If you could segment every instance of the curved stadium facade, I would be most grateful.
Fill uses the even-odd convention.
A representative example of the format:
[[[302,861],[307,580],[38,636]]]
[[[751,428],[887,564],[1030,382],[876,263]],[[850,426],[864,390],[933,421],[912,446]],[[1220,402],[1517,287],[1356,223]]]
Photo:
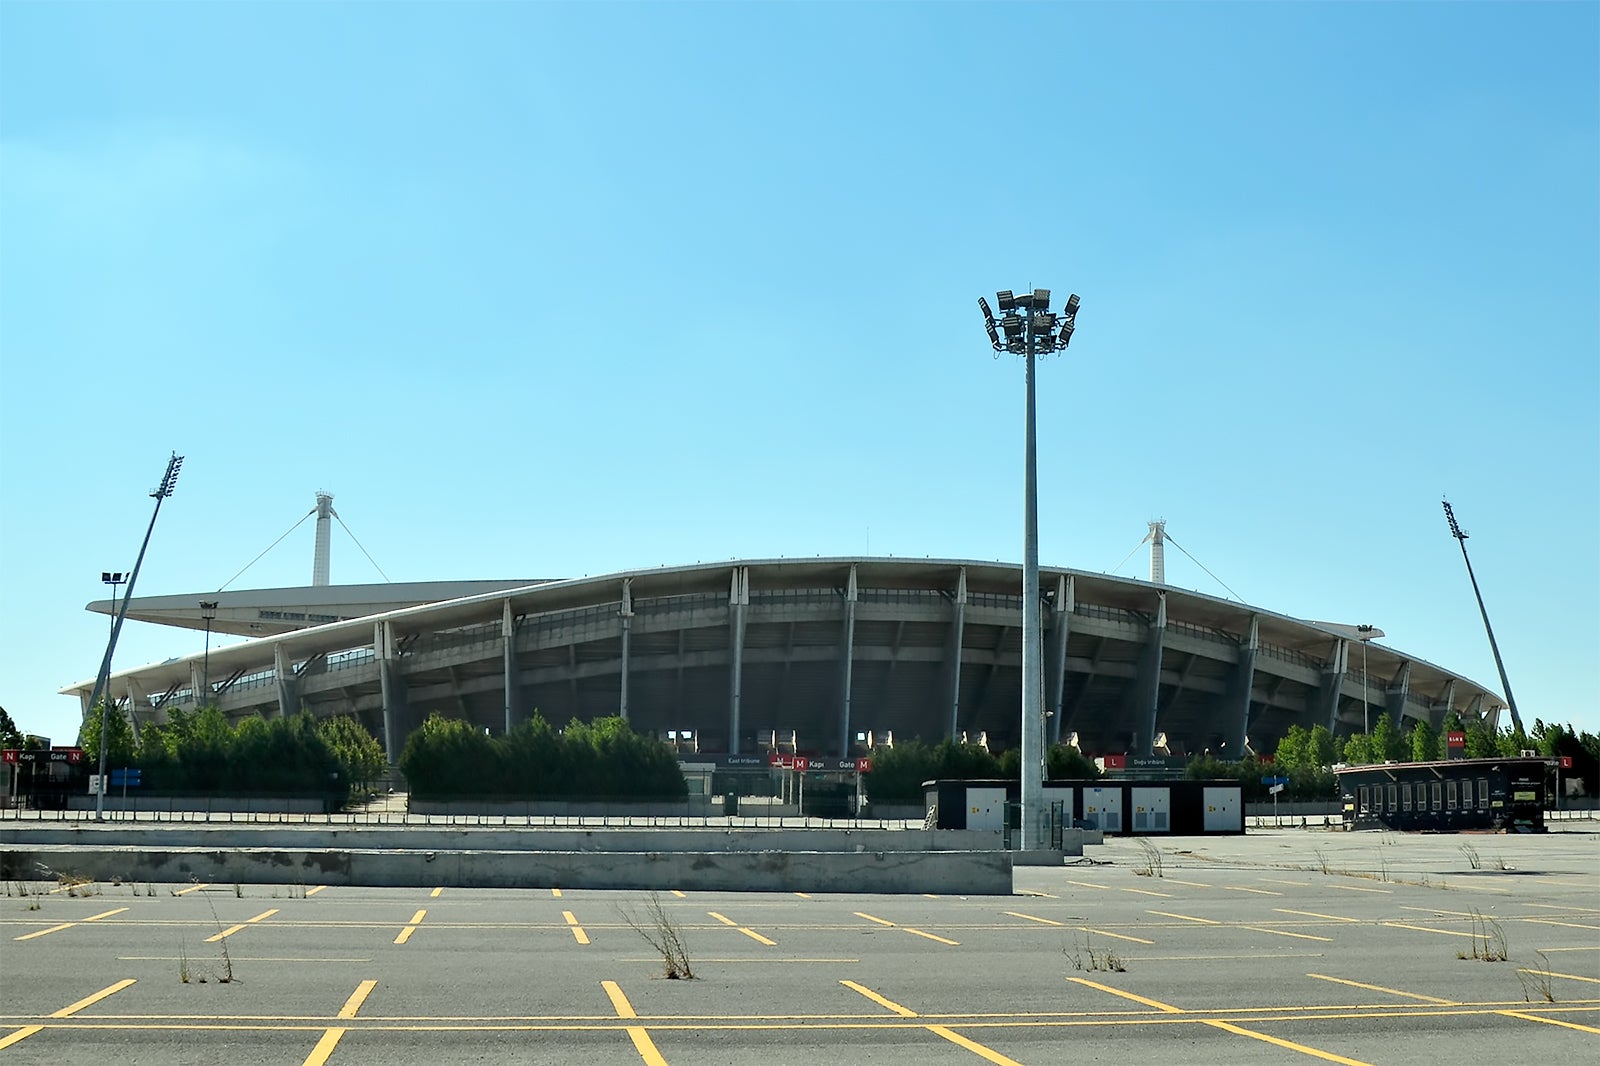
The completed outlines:
[[[319,716],[354,714],[381,739],[393,763],[411,730],[435,710],[499,733],[537,711],[553,723],[621,714],[639,731],[692,740],[700,752],[758,753],[774,746],[845,758],[887,738],[985,737],[994,751],[1020,744],[1021,666],[1021,566],[971,561],[835,558],[725,562],[558,581],[336,586],[217,593],[213,631],[260,638],[113,674],[110,691],[138,727],[175,708],[215,701],[230,719],[307,711]],[[1269,753],[1290,726],[1326,725],[1338,735],[1361,730],[1368,713],[1439,724],[1448,712],[1496,718],[1503,699],[1468,679],[1380,644],[1361,645],[1352,633],[1243,604],[1133,579],[1042,567],[1046,739],[1073,740],[1090,756],[1110,752],[1238,755],[1248,746]],[[196,595],[135,598],[127,617],[204,630]],[[93,680],[62,690],[89,702]]]

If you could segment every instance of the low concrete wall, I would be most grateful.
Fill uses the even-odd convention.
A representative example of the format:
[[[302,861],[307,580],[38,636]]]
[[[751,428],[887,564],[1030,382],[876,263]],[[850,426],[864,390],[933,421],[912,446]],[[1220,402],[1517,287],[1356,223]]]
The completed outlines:
[[[234,848],[450,850],[655,853],[664,852],[731,853],[800,851],[810,853],[977,851],[1000,850],[1001,838],[997,831],[963,830],[804,829],[786,830],[746,829],[596,829],[393,827],[330,827],[133,823],[7,823],[0,827],[0,845],[68,845],[76,847],[133,846],[159,848]],[[1064,850],[1071,854],[1082,854],[1081,841],[1066,839],[1081,831],[1064,833]]]
[[[117,880],[153,883],[325,884],[382,887],[546,887],[645,890],[689,890],[1009,895],[1012,890],[1012,856],[1005,852],[698,852],[558,852],[321,850],[77,847],[15,848],[0,849],[0,879],[24,880],[51,879],[63,873],[102,881]]]
[[[407,812],[418,815],[508,817],[689,817],[702,818],[721,811],[720,805],[714,806],[709,796],[691,796],[682,800],[653,802],[615,803],[555,800],[519,801],[472,800],[432,801],[408,798]]]
[[[141,794],[133,789],[126,796],[114,788],[106,793],[103,810],[118,812],[206,813],[211,812],[277,814],[321,814],[338,809],[338,804],[318,797],[298,797],[154,796]],[[66,809],[74,811],[93,811],[98,809],[96,796],[69,796]]]

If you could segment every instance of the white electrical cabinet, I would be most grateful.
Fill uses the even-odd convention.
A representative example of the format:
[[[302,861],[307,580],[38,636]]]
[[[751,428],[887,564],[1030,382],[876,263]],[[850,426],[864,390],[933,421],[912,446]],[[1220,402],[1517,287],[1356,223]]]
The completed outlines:
[[[1085,786],[1082,791],[1083,807],[1083,819],[1106,833],[1122,833],[1122,790],[1120,786],[1109,787]]]
[[[1132,826],[1134,832],[1153,833],[1170,832],[1170,788],[1164,787],[1130,788],[1130,800],[1133,807]]]

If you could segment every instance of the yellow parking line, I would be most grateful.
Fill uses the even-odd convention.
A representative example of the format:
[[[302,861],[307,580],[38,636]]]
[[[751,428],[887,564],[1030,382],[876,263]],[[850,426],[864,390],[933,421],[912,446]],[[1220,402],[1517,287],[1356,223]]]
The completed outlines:
[[[727,926],[736,927],[737,923],[716,912],[707,912],[709,916],[717,920]]]
[[[1051,926],[1063,926],[1065,923],[1018,912],[1005,911],[1004,914]]]
[[[1257,1032],[1223,1021],[1207,1019],[1204,1024],[1233,1033],[1269,1043],[1284,1048],[1347,1066],[1369,1066],[1369,1064],[1273,1036]]]
[[[679,890],[671,890],[672,894],[676,897],[681,899],[686,898],[686,894]]]
[[[938,895],[929,893],[923,893],[924,898],[935,899],[941,898]]]
[[[1308,977],[1346,985],[1415,999],[1442,1005],[1459,1005],[1457,1001],[1399,990],[1316,973],[1307,973]]]
[[[31,933],[14,937],[14,941],[23,941],[32,939],[74,927],[80,923],[74,922],[68,922]]]
[[[1551,919],[1529,918],[1520,919],[1520,920],[1535,923],[1589,930],[1600,930],[1600,925],[1593,925],[1569,922],[1563,922]]]
[[[1155,944],[1153,940],[1087,927],[1079,927],[1085,932],[1148,945]]]
[[[637,1013],[626,996],[615,981],[603,980],[601,984],[619,1018],[628,1019],[638,1018]]]
[[[1393,890],[1376,889],[1357,886],[1353,886],[1336,884],[1331,884],[1327,887],[1344,890],[1370,893],[1387,894],[1393,894]]]
[[[895,923],[860,912],[851,912],[856,916],[886,927],[895,927]]]
[[[1381,922],[1382,926],[1427,932],[1442,935],[1448,935],[1471,938],[1476,938],[1479,934],[1454,930],[1443,930],[1396,922]]]
[[[1239,891],[1257,894],[1261,894],[1281,897],[1284,894],[1274,891],[1257,889],[1241,886],[1221,886],[1226,890]]]
[[[187,888],[174,892],[173,896],[181,896],[210,887],[208,883],[198,883]]]
[[[1202,924],[1213,925],[1221,925],[1225,924],[1219,921],[1174,913],[1151,910],[1148,913],[1166,917],[1190,921]]]
[[[333,1052],[346,1030],[342,1028],[329,1028],[323,1034],[308,1057],[303,1061],[303,1066],[324,1066]]]
[[[1077,881],[1069,879],[1067,883],[1081,887],[1090,888],[1107,891],[1113,890],[1167,898],[1171,898],[1172,894],[1148,890],[1116,887]]]
[[[1173,883],[1196,887],[1201,887],[1212,888],[1216,886],[1206,883],[1192,882],[1169,877],[1164,877],[1164,882]]]
[[[437,898],[441,896],[444,888],[441,886],[432,890],[430,894],[430,898]]]
[[[646,1066],[667,1066],[666,1061],[655,1046],[646,1029],[639,1027],[629,1027],[627,1031],[630,1038]]]
[[[562,890],[559,888],[554,888],[554,886],[551,890],[552,896],[554,898],[562,898]]]
[[[1600,979],[1586,976],[1555,972],[1549,972],[1549,976],[1575,980],[1584,982],[1600,984]],[[1531,973],[1541,973],[1541,971],[1522,969],[1518,972]]]
[[[377,984],[377,980],[369,979],[361,982],[345,1003],[336,1016],[341,1019],[354,1019],[358,1011]]]
[[[1302,916],[1313,917],[1342,922],[1359,924],[1359,920],[1351,918],[1320,913],[1303,911],[1284,908],[1273,908],[1278,912]]]
[[[959,946],[959,942],[909,927],[901,927],[905,932],[948,945],[953,946]]]
[[[588,945],[590,940],[585,931],[578,922],[572,911],[563,911],[563,916],[574,935],[576,941],[581,945]]]
[[[1539,1022],[1568,1028],[1589,1033],[1600,1034],[1600,1028],[1593,1027],[1518,1011],[1509,1010],[1497,1012],[1503,1015],[1520,1019]]]
[[[1326,942],[1332,942],[1332,938],[1321,936],[1254,926],[1240,926],[1239,928],[1282,936],[1319,941]]]
[[[408,941],[417,929],[427,913],[426,909],[419,909],[408,924],[400,931],[394,941],[395,945],[403,945]]]
[[[42,1030],[44,1026],[36,1025],[24,1027],[0,1039],[0,1050],[8,1047]]]
[[[66,1018],[134,984],[137,979],[124,979],[49,1015],[50,1018],[57,1019]]]
[[[308,898],[324,890],[329,886],[323,885],[319,885],[306,891],[305,896]]]
[[[738,927],[738,931],[767,946],[776,946],[776,942],[761,935],[746,927]]]
[[[1263,878],[1256,879],[1271,883],[1275,883],[1296,886],[1308,886],[1312,882],[1281,880],[1283,879]]]
[[[813,899],[812,895],[804,892],[798,892],[793,893],[800,898],[809,899]]]
[[[271,909],[242,923],[234,925],[210,937],[206,938],[204,942],[209,943],[220,941],[242,930],[249,924],[257,923],[277,913],[279,909]]]
[[[847,987],[902,1017],[917,1017],[916,1012],[884,997],[877,993],[855,982],[848,980],[840,980],[841,984]]]
[[[1181,1014],[1186,1012],[1181,1008],[1106,985],[1085,978],[1069,977],[1067,980],[1104,992],[1140,1003],[1166,1013],[1174,1013]]]
[[[997,1066],[1022,1066],[1022,1064],[970,1039],[960,1035],[942,1025],[927,1026],[929,1031],[974,1053]]]

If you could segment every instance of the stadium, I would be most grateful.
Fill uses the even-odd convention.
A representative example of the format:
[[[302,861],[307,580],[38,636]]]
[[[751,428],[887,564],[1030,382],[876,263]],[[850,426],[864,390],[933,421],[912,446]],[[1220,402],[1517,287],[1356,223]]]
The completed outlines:
[[[379,739],[394,764],[409,734],[433,711],[505,732],[536,712],[552,723],[614,715],[689,752],[746,756],[778,751],[844,759],[893,740],[967,738],[999,751],[1020,745],[1022,566],[982,561],[845,557],[732,561],[623,572],[579,579],[332,585],[134,598],[126,603],[126,618],[207,632],[207,651],[111,674],[110,697],[137,729],[174,709],[216,703],[231,721],[257,714],[355,715]],[[1044,566],[1040,571],[1046,740],[1072,743],[1089,756],[1111,753],[1238,756],[1248,751],[1271,752],[1290,727],[1325,725],[1338,736],[1358,731],[1385,710],[1397,724],[1423,720],[1437,728],[1450,711],[1496,724],[1504,699],[1463,676],[1365,638],[1381,634],[1315,621],[1164,585],[1156,536],[1150,581]],[[316,577],[327,574],[325,516],[320,512]],[[89,705],[94,679],[61,690]],[[211,650],[211,633],[257,638]],[[97,601],[88,610],[111,614],[112,601]]]

